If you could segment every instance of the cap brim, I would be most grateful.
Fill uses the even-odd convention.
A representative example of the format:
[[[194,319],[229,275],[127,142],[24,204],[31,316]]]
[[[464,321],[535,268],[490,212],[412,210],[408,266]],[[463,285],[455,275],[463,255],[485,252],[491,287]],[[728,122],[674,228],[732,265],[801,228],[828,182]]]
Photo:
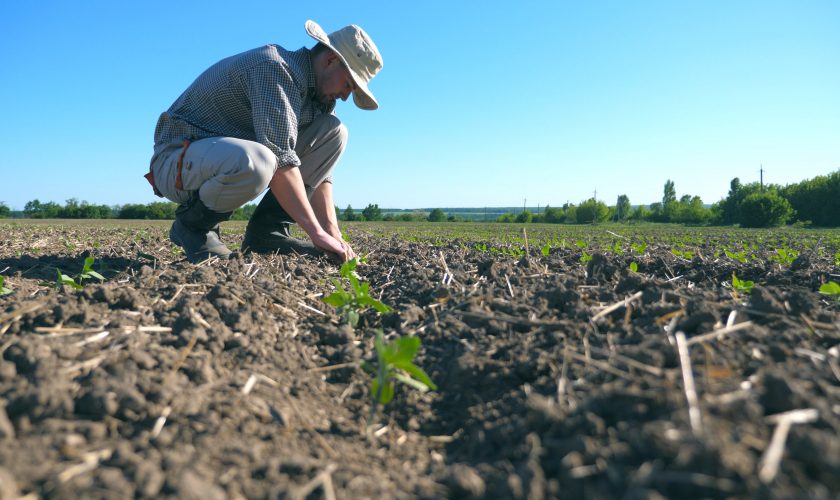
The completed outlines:
[[[308,19],[305,23],[305,29],[308,34],[317,41],[324,44],[337,54],[345,67],[349,70],[354,81],[356,89],[353,93],[353,100],[357,107],[366,110],[374,110],[379,108],[378,103],[368,88],[367,83],[352,70],[344,57],[332,44],[327,33],[315,22]]]

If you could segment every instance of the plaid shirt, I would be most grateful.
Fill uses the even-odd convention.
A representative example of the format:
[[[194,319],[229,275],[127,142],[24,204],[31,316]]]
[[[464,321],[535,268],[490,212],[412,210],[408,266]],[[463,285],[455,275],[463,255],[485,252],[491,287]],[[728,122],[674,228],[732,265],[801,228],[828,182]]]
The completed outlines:
[[[310,49],[304,48],[294,51],[288,51],[276,45],[268,45],[221,60],[202,73],[165,113],[160,115],[155,132],[155,155],[172,145],[181,145],[185,139],[195,140],[221,136],[251,140],[267,146],[278,158],[278,166],[301,165],[295,150],[298,129],[309,124],[320,114],[332,112],[336,104],[325,105],[316,100],[314,73],[311,68]]]

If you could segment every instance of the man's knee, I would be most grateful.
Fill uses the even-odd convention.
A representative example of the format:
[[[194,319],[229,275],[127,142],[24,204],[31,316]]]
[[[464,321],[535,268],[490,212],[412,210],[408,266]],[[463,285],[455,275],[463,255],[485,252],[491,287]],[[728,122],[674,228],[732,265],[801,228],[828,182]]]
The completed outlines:
[[[273,152],[265,146],[257,143],[251,143],[248,148],[243,148],[242,153],[239,159],[239,170],[243,179],[243,187],[252,199],[267,188],[275,172],[277,160]]]
[[[347,127],[334,115],[328,115],[330,118],[329,124],[330,128],[330,135],[338,144],[340,151],[345,148],[348,141],[349,133]]]
[[[334,114],[320,115],[302,134],[302,138],[307,138],[306,143],[314,144],[330,142],[335,149],[344,150],[348,140],[348,129]]]

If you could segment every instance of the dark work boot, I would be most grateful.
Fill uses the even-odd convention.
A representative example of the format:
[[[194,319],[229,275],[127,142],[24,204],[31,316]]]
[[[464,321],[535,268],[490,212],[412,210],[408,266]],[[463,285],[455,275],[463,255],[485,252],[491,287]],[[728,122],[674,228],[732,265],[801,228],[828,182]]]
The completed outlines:
[[[263,254],[279,253],[288,254],[295,253],[299,254],[322,255],[321,251],[316,248],[310,241],[294,238],[290,233],[290,226],[294,221],[279,203],[272,192],[268,190],[259,203],[248,223],[242,245],[243,252],[253,252]]]
[[[176,210],[176,218],[170,231],[170,240],[183,248],[188,260],[194,264],[215,256],[224,259],[229,259],[232,253],[220,240],[219,223],[228,220],[233,212],[220,213],[212,211],[205,206],[196,193],[189,201],[179,206]]]

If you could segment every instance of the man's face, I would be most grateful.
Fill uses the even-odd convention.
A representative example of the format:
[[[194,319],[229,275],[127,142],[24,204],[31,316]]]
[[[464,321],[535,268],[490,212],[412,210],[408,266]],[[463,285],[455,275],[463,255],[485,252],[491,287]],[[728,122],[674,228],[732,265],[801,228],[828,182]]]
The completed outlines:
[[[349,70],[343,64],[336,54],[330,54],[327,58],[324,66],[320,72],[316,72],[316,91],[318,100],[322,103],[328,105],[333,103],[338,99],[345,101],[355,89],[355,85]]]

